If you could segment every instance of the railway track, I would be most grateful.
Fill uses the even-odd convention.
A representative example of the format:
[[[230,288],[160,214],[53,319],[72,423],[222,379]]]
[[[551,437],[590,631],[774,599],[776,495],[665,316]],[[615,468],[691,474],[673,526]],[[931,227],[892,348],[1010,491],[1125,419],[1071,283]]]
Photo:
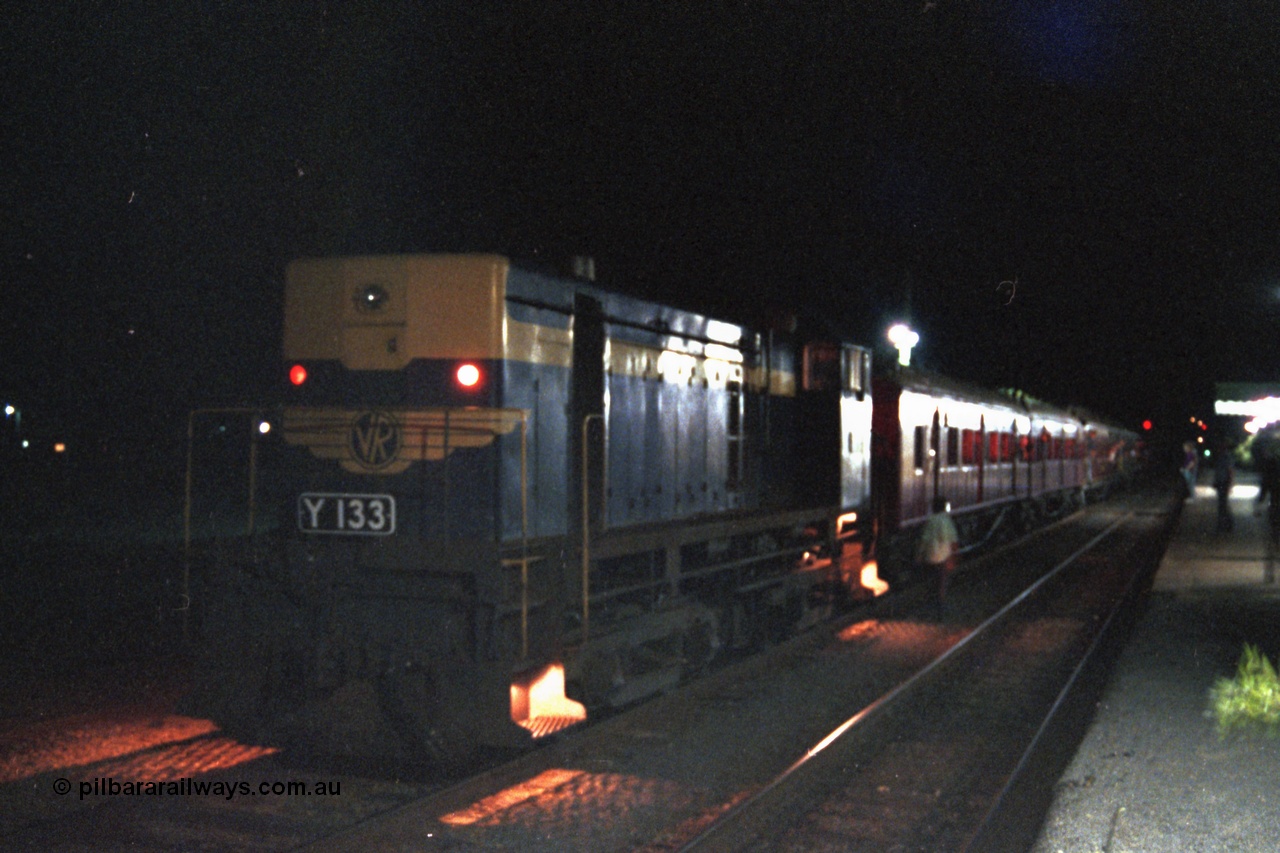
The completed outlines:
[[[8,849],[79,850],[240,850],[526,849],[589,850],[766,849],[781,843],[800,849],[963,849],[975,843],[1002,844],[1010,822],[1018,823],[1046,747],[1071,741],[1045,720],[1055,703],[1062,707],[1065,682],[1093,671],[1080,661],[1123,624],[1111,616],[1159,556],[1175,504],[1149,494],[1098,506],[966,567],[955,581],[946,620],[923,619],[912,593],[879,600],[844,624],[814,631],[651,702],[459,782],[381,779],[376,768],[345,774],[291,768],[275,753],[202,768],[200,756],[252,749],[205,732],[99,760],[0,779],[0,845]],[[80,794],[82,782],[105,779],[234,784],[234,796]],[[37,731],[0,723],[0,768],[21,749],[14,732],[39,740]],[[324,794],[259,791],[286,782],[329,786]],[[805,762],[795,760],[852,718],[843,735]],[[73,786],[65,797],[52,791],[62,777]],[[911,836],[894,814],[925,830]],[[162,708],[141,716],[154,728]]]
[[[1025,800],[1036,800],[1037,782],[1052,785],[1062,767],[1052,757],[1070,758],[1069,724],[1057,719],[1087,676],[1110,639],[1123,628],[1145,579],[1158,561],[1168,523],[1165,515],[1130,511],[947,652],[889,694],[857,714],[793,766],[684,845],[684,850],[1024,850],[1034,839],[1040,816]]]

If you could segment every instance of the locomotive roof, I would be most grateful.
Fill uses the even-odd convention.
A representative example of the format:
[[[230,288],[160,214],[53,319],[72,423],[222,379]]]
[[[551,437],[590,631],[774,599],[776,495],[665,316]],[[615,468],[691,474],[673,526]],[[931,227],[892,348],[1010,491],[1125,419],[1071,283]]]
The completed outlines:
[[[664,339],[670,337],[704,341],[751,349],[755,330],[743,323],[673,306],[614,290],[593,281],[547,271],[508,260],[507,297],[537,303],[551,309],[571,313],[575,294],[580,294],[599,301],[605,321],[628,330],[623,336],[645,338],[655,335]]]

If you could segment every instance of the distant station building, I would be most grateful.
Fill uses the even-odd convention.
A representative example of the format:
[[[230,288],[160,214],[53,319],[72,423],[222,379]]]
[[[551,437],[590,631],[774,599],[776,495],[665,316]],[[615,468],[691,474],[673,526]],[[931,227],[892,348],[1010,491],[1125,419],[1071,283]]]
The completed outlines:
[[[1280,383],[1218,383],[1215,388],[1215,412],[1224,431],[1228,446],[1235,447],[1236,461],[1257,471],[1264,458],[1280,459]]]
[[[1244,432],[1253,435],[1267,428],[1280,424],[1280,383],[1217,383],[1215,387],[1215,414],[1222,417],[1239,418]]]

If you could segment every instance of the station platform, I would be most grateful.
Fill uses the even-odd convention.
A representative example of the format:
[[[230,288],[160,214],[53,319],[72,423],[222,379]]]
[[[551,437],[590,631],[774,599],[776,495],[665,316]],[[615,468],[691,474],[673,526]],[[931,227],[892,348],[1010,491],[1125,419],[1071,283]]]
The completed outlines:
[[[1111,675],[1092,724],[1057,787],[1054,801],[1033,850],[1037,853],[1170,853],[1280,850],[1280,737],[1236,735],[1221,739],[1209,711],[1209,690],[1219,677],[1233,677],[1245,643],[1256,644],[1273,663],[1280,663],[1280,586],[1276,581],[1276,553],[1269,547],[1265,515],[1255,515],[1257,480],[1241,473],[1230,498],[1234,530],[1217,532],[1217,495],[1204,481],[1184,506],[1175,534],[1156,574],[1148,602]]]

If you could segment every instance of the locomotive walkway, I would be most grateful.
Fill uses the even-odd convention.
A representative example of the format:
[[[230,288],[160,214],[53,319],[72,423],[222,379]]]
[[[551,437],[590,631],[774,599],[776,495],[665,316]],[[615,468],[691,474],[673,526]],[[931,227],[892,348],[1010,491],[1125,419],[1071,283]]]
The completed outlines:
[[[1244,643],[1256,644],[1274,663],[1280,650],[1280,587],[1276,579],[1276,556],[1268,553],[1265,518],[1253,515],[1256,480],[1241,476],[1231,498],[1234,532],[1216,533],[1216,496],[1205,484],[1185,503],[1177,531],[1157,572],[1147,609],[1117,662],[1090,729],[1058,785],[1055,801],[1044,823],[1035,853],[1262,851],[1280,850],[1280,739],[1255,736],[1220,739],[1207,712],[1209,689],[1218,677],[1233,675]]]

